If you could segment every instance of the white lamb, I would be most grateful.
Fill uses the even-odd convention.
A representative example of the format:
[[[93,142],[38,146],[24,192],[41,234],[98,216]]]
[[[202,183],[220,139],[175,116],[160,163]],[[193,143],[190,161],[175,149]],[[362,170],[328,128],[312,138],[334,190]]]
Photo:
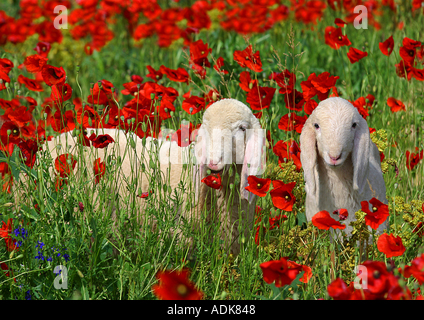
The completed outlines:
[[[348,224],[355,219],[355,212],[361,209],[361,201],[369,201],[374,197],[387,205],[385,182],[382,175],[379,152],[377,147],[371,140],[367,123],[352,104],[346,100],[338,97],[332,97],[321,102],[306,121],[300,136],[301,161],[304,172],[306,199],[306,215],[309,222],[318,211],[326,210],[338,221],[338,215],[332,215],[333,211],[344,208],[348,210],[348,217],[344,222],[347,226],[345,230],[349,236],[353,229]],[[388,225],[388,218],[376,231],[380,234]]]
[[[175,142],[147,138],[144,142],[134,134],[115,129],[88,129],[88,136],[94,131],[96,135],[109,134],[116,141],[103,149],[83,147],[70,132],[59,135],[45,146],[51,154],[53,161],[59,154],[72,153],[77,159],[78,149],[83,151],[83,160],[78,161],[74,171],[76,176],[88,175],[87,181],[94,181],[93,164],[98,157],[104,162],[111,155],[115,164],[122,157],[122,164],[116,166],[118,171],[113,189],[108,191],[113,195],[119,193],[121,198],[129,197],[135,200],[138,213],[143,215],[145,200],[136,196],[143,192],[150,192],[153,185],[166,185],[173,190],[186,190],[181,196],[185,203],[179,208],[175,208],[175,216],[170,218],[189,223],[193,231],[199,230],[200,222],[207,223],[221,222],[221,238],[224,242],[224,247],[234,254],[240,253],[240,240],[247,239],[253,227],[256,196],[244,189],[248,184],[247,179],[248,175],[260,175],[264,170],[264,158],[265,136],[258,121],[247,106],[235,99],[224,99],[214,103],[205,111],[195,146],[181,147]],[[214,176],[219,174],[222,178],[222,185],[220,189],[214,189],[201,182],[209,169]],[[150,168],[151,161],[159,163],[160,171],[155,171]],[[196,192],[191,198],[190,189]],[[150,185],[152,179],[157,180]],[[144,173],[141,164],[144,163]]]

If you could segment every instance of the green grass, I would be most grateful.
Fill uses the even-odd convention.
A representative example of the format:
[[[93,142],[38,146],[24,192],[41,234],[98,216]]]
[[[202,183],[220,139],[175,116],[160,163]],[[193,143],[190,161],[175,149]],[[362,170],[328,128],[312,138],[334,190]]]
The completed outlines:
[[[127,216],[134,199],[122,199],[118,221],[121,237],[113,237],[110,202],[114,200],[107,188],[114,176],[106,176],[97,187],[98,194],[93,193],[93,185],[82,178],[73,180],[60,191],[56,191],[48,171],[52,165],[46,156],[31,172],[43,185],[16,202],[12,194],[1,193],[0,198],[1,219],[6,222],[11,218],[28,231],[28,235],[17,252],[8,252],[2,242],[0,246],[0,260],[6,263],[13,272],[13,276],[0,275],[0,299],[25,299],[27,290],[34,299],[156,299],[151,290],[158,270],[190,268],[190,278],[204,294],[206,299],[260,299],[285,298],[310,299],[327,298],[327,286],[336,277],[354,280],[353,267],[363,261],[364,250],[348,242],[330,242],[329,234],[304,223],[304,193],[302,184],[298,186],[298,197],[293,212],[281,212],[289,217],[279,228],[266,232],[260,245],[255,244],[253,236],[245,240],[241,254],[234,257],[222,251],[218,237],[209,242],[209,235],[218,234],[218,225],[204,226],[200,233],[192,233],[197,250],[191,257],[186,245],[167,231],[176,227],[174,221],[165,217],[174,216],[173,207],[181,199],[159,182],[154,187],[157,191],[147,200],[151,205],[148,214],[159,219],[161,233],[140,227],[135,219]],[[424,167],[421,161],[413,171],[406,170],[405,150],[423,149],[423,83],[415,80],[407,81],[396,76],[394,65],[400,61],[398,50],[404,36],[421,41],[423,15],[411,16],[407,8],[401,5],[394,19],[385,10],[382,21],[382,30],[356,30],[351,24],[344,29],[354,47],[368,52],[369,56],[352,65],[346,57],[347,47],[334,51],[324,43],[324,28],[335,23],[330,11],[311,29],[291,20],[283,22],[264,34],[252,35],[248,41],[260,52],[264,71],[255,75],[262,85],[277,87],[267,79],[272,71],[279,72],[286,68],[297,73],[296,89],[313,72],[319,74],[326,71],[341,78],[337,82],[338,92],[345,98],[353,100],[371,93],[377,98],[367,120],[370,127],[386,130],[388,145],[384,152],[387,159],[394,159],[399,170],[399,174],[390,166],[384,175],[391,214],[389,231],[401,236],[407,249],[403,255],[393,259],[397,267],[404,265],[423,252],[422,239],[411,233],[412,228],[405,219],[408,212],[420,211],[424,198],[423,175]],[[120,93],[123,83],[129,82],[132,74],[145,76],[147,64],[157,69],[162,65],[172,68],[188,66],[187,51],[179,41],[168,48],[157,48],[156,38],[143,40],[137,48],[124,34],[123,21],[118,21],[115,38],[100,52],[85,57],[82,43],[72,40],[67,31],[62,44],[53,44],[48,64],[65,67],[74,96],[85,100],[89,93],[91,83],[104,79],[111,81],[117,89],[121,107],[129,99]],[[233,97],[245,103],[245,94],[238,85],[238,74],[244,70],[233,61],[233,52],[248,46],[242,36],[215,28],[195,36],[211,46],[213,59],[223,56],[229,74],[222,79],[210,68],[206,80],[200,80],[189,70],[193,82],[188,85],[171,82],[164,77],[161,84],[177,89],[180,95],[175,104],[177,110],[173,118],[164,122],[165,127],[178,129],[181,121],[186,120],[195,124],[201,122],[201,114],[190,116],[181,109],[182,95],[192,89],[192,95],[199,95],[210,87],[216,88],[223,97]],[[297,283],[279,290],[263,281],[260,263],[284,257],[312,267],[313,277],[307,284]],[[283,97],[276,92],[270,110],[265,110],[261,123],[272,135],[275,142],[292,138],[298,141],[300,135],[279,130],[277,126],[281,117],[290,111],[284,107]],[[33,36],[24,43],[15,46],[8,44],[1,49],[1,57],[11,59],[15,65],[9,76],[15,82],[21,71],[15,68],[23,62],[22,54],[32,55],[38,36]],[[68,272],[68,289],[54,289],[54,267],[64,263]],[[381,54],[377,44],[393,34],[395,42],[394,52],[389,58]],[[41,117],[41,103],[51,92],[34,93],[22,88],[20,93],[38,99],[34,117]],[[402,100],[407,108],[405,112],[392,113],[386,103],[388,96]],[[273,209],[269,195],[257,203],[271,216],[279,214],[281,210]],[[368,249],[368,259],[389,262],[373,244]],[[38,241],[44,243],[43,255],[53,257],[52,261],[35,259],[39,254]],[[0,98],[10,100],[15,94],[5,90],[0,93]],[[271,165],[278,160],[269,148],[267,164]],[[405,28],[399,31],[393,21],[405,21]],[[406,283],[411,290],[417,286],[411,277]],[[290,183],[289,176],[279,173],[278,178]],[[39,204],[39,211],[23,203]],[[62,254],[59,258],[51,247],[59,248]],[[79,202],[85,206],[82,214],[79,210]],[[67,103],[65,107],[72,110],[73,104]],[[66,262],[62,253],[70,254]],[[277,65],[280,58],[283,67]]]

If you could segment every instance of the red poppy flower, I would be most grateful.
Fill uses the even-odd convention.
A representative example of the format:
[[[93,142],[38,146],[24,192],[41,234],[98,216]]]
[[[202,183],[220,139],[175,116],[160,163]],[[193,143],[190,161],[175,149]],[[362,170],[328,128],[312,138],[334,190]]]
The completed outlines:
[[[212,175],[208,175],[200,181],[204,183],[208,186],[214,189],[219,189],[222,187],[222,183],[220,174],[216,174],[218,175],[216,177],[213,173]]]
[[[260,268],[262,269],[264,281],[269,284],[273,283],[275,280],[275,287],[282,287],[286,285],[290,285],[296,278],[299,273],[303,271],[300,265],[294,264],[289,265],[288,259],[283,257],[278,260],[274,260],[266,262],[260,264]]]
[[[101,162],[101,159],[99,158],[94,161],[93,167],[95,178],[96,184],[98,184],[100,180],[100,179],[106,172],[106,166],[104,162]]]
[[[247,48],[241,51],[236,50],[234,53],[233,57],[236,62],[242,67],[246,67],[256,72],[261,72],[263,71],[262,67],[262,63],[260,57],[259,51],[257,51],[253,55],[252,45],[249,45]]]
[[[411,265],[412,266],[405,266],[403,270],[401,270],[401,274],[402,273],[404,277],[408,278],[412,275],[417,280],[420,285],[424,284],[424,254],[422,254],[422,255],[412,260]]]
[[[402,60],[398,63],[400,64],[395,64],[397,77],[406,78],[409,80],[412,78],[414,72],[413,71],[414,68],[403,60]]]
[[[387,103],[390,108],[391,108],[391,112],[394,113],[400,111],[405,111],[405,106],[403,102],[392,97],[390,97],[387,99]]]
[[[329,91],[335,87],[335,84],[339,76],[331,76],[329,72],[324,72],[317,76],[315,73],[310,74],[310,75],[306,81],[302,81],[301,84],[304,100],[308,100],[312,98],[316,95],[320,101],[324,100],[328,97]]]
[[[421,152],[414,154],[416,153],[411,153],[408,149],[406,152],[406,166],[408,170],[412,170],[423,158],[423,152],[424,150],[421,150]],[[417,146],[416,149],[417,152],[419,150]]]
[[[99,115],[95,109],[87,105],[84,106],[84,107],[76,105],[78,106],[75,109],[77,122],[86,128],[94,128],[98,127],[99,122],[100,124],[101,119]]]
[[[77,161],[74,158],[72,154],[63,154],[58,156],[55,160],[55,168],[59,173],[60,177],[64,178],[69,176],[74,169],[76,165]]]
[[[334,22],[337,26],[342,27],[344,27],[347,23],[341,19],[340,18],[336,18]]]
[[[302,166],[300,159],[300,155],[301,151],[297,142],[291,139],[285,142],[281,140],[276,143],[273,148],[273,152],[279,157],[278,161],[279,165],[281,163],[285,163],[289,160],[292,160],[296,167],[297,171],[301,171],[300,170]]]
[[[209,48],[208,44],[203,42],[204,41],[200,39],[190,44],[190,62],[195,64],[201,67],[207,67],[209,68],[211,66],[209,61],[208,60],[208,54],[212,52],[212,48]]]
[[[198,129],[191,123],[187,124],[181,124],[179,129],[174,133],[173,133],[171,137],[171,141],[176,141],[179,146],[182,147],[186,147],[190,145],[194,140],[195,138],[192,133],[196,129]]]
[[[270,187],[271,181],[270,179],[262,179],[255,176],[250,175],[247,179],[248,179],[248,184],[249,184],[245,189],[251,192],[260,197],[265,197]]]
[[[349,300],[351,296],[352,291],[349,288],[341,278],[336,278],[335,280],[330,283],[327,287],[327,294],[335,300]]]
[[[44,81],[48,86],[57,85],[62,85],[65,83],[66,79],[66,73],[63,67],[58,68],[47,64],[42,67],[41,73]]]
[[[91,104],[108,105],[114,105],[116,101],[118,97],[116,92],[112,92],[112,88],[115,86],[109,81],[104,79],[94,83],[94,85],[90,90],[90,94],[87,98],[87,102]]]
[[[216,65],[215,63],[214,68],[218,73],[224,74],[228,74],[229,72],[226,70],[221,68],[225,67],[224,66],[224,61],[223,57],[219,57],[216,61]]]
[[[342,221],[342,220],[346,220],[348,216],[348,212],[347,209],[338,209],[333,212],[333,214],[337,214],[339,216],[339,220]]]
[[[307,116],[299,116],[295,113],[290,113],[290,114],[283,115],[278,124],[278,128],[285,131],[291,131],[295,130],[296,132],[300,134],[307,119]]]
[[[365,217],[365,223],[369,226],[375,230],[389,217],[389,211],[388,206],[377,199],[376,198],[372,198],[369,202],[372,206],[372,211],[369,210],[369,205],[367,201],[361,201],[361,208],[363,212],[368,213]]]
[[[9,268],[6,263],[0,263],[0,268],[3,272],[5,276],[9,277],[11,273],[11,270],[10,272]],[[16,280],[14,277],[14,281],[16,282]],[[13,273],[12,274],[13,276]]]
[[[296,90],[292,90],[291,93],[288,93],[284,95],[285,105],[289,110],[300,111],[302,111],[305,100],[303,96],[303,93]]]
[[[203,98],[196,96],[191,96],[191,97],[184,99],[182,105],[182,109],[186,111],[189,114],[195,114],[199,112],[200,111],[205,109],[205,101]]]
[[[383,42],[380,42],[379,45],[380,50],[384,55],[389,56],[393,51],[394,45],[394,41],[393,36],[390,36],[388,39]]]
[[[360,97],[354,101],[350,101],[355,108],[357,109],[361,116],[365,119],[370,115],[365,107],[367,105],[364,97]]]
[[[273,80],[275,80],[277,84],[280,88],[279,93],[283,94],[287,94],[291,93],[294,89],[296,78],[295,73],[291,73],[289,70],[285,69],[284,71],[273,76]]]
[[[51,126],[54,131],[57,132],[61,133],[68,132],[74,130],[75,126],[74,117],[74,113],[72,110],[68,110],[63,113],[59,110],[54,113],[54,115],[49,118],[48,117],[48,122]]]
[[[143,198],[147,198],[149,196],[149,192],[144,192],[140,195],[137,195],[137,197]]]
[[[291,182],[287,184],[281,181],[277,180],[273,180],[272,183],[274,189],[270,191],[271,197],[273,204],[276,208],[281,209],[285,211],[292,211],[294,203],[295,203],[296,199],[292,193],[293,189],[297,182]]]
[[[44,90],[39,81],[32,79],[26,77],[22,75],[19,75],[17,81],[21,84],[25,85],[25,87],[29,90],[39,92],[44,91]]]
[[[31,123],[33,119],[32,111],[26,107],[24,106],[18,106],[20,107],[6,109],[6,110],[3,116],[10,120],[20,127],[21,134],[28,137],[32,137],[33,130],[29,135],[25,133],[27,133],[29,128],[25,128],[31,126],[27,123]]]
[[[40,148],[35,140],[22,140],[18,143],[18,147],[20,148],[22,154],[22,158],[24,162],[28,167],[33,168],[36,159],[37,151],[41,150],[41,146]]]
[[[0,84],[0,91],[6,89],[4,82],[9,82],[10,84],[10,78],[8,75],[13,66],[13,64],[9,59],[3,58],[5,59],[0,59],[0,79],[3,80]]]
[[[288,260],[288,264],[289,268],[301,268],[301,271],[305,271],[304,272],[303,276],[298,280],[303,283],[308,283],[312,276],[313,275],[311,267],[304,265],[297,264],[296,262]]]
[[[1,58],[0,61],[0,70],[5,73],[8,74],[14,66],[13,62],[10,60],[6,58]]]
[[[247,92],[250,92],[253,87],[257,87],[258,81],[256,80],[252,80],[249,71],[244,71],[240,73],[240,81],[239,86],[240,84],[241,89]]]
[[[188,85],[189,79],[189,75],[187,71],[181,67],[175,70],[173,69],[168,68],[162,65],[161,64],[159,71],[161,72],[169,78],[169,80],[176,82],[180,82],[187,83]]]
[[[11,218],[9,218],[6,224],[3,220],[2,222],[2,226],[0,229],[0,237],[4,238],[8,238],[12,232],[13,226],[13,219]]]
[[[189,271],[186,269],[179,271],[159,271],[156,275],[157,280],[158,278],[159,283],[152,286],[153,293],[160,299],[165,300],[199,300],[203,298],[203,293],[195,287],[195,286],[189,279]]]
[[[366,261],[362,263],[362,266],[366,268],[367,272],[367,289],[363,291],[367,291],[373,295],[375,299],[382,298],[388,293],[389,289],[395,285],[397,285],[397,282],[395,278],[392,274],[388,272],[387,267],[385,263],[380,261]],[[394,279],[395,283],[392,282]]]
[[[147,68],[149,72],[150,73],[145,76],[148,77],[152,79],[156,82],[163,78],[163,74],[160,70],[156,70],[154,69],[149,65],[145,67]]]
[[[29,56],[28,55],[25,59],[23,64],[24,64],[28,72],[35,73],[36,73],[42,70],[42,68],[46,63],[48,59],[41,56],[37,54]]]
[[[318,105],[318,103],[314,100],[310,99],[305,102],[304,108],[304,112],[309,115],[311,115],[313,111]]]
[[[110,143],[115,142],[113,138],[110,135],[106,134],[102,135],[102,134],[96,136],[94,133],[89,137],[90,142],[91,141],[92,141],[92,145],[96,148],[98,148],[102,149],[108,146]]]
[[[6,250],[9,252],[13,251],[17,251],[19,250],[16,244],[16,242],[11,236],[12,231],[13,227],[13,219],[9,217],[7,224],[3,221],[2,222],[2,227],[0,230],[0,236],[5,239],[6,246]]]
[[[11,121],[7,121],[1,126],[0,131],[1,145],[0,149],[9,153],[10,154],[12,154],[14,147],[14,145],[17,145],[22,139],[21,129],[15,122]]]
[[[71,97],[73,92],[71,86],[67,83],[63,84],[65,85],[54,85],[50,88],[52,88],[52,92],[50,96],[53,101],[58,105],[60,105],[65,101],[69,100]]]
[[[13,182],[13,176],[11,172],[11,170],[7,162],[1,162],[0,165],[0,169],[1,177],[3,181],[2,191],[4,192],[11,193],[11,189]]]
[[[405,37],[402,42],[403,46],[399,48],[399,53],[402,59],[408,64],[412,66],[414,65],[414,62],[416,54],[416,49],[421,45],[421,41],[416,41],[409,38]]]
[[[34,49],[37,53],[39,55],[42,57],[47,58],[47,56],[51,48],[51,44],[48,42],[44,42],[40,41],[40,43],[39,41]]]
[[[347,46],[351,45],[351,43],[347,36],[343,35],[342,30],[341,28],[337,28],[330,26],[329,26],[325,28],[325,43],[328,45],[332,48],[337,50],[341,47],[343,46]]]
[[[413,233],[417,233],[418,236],[423,237],[424,235],[424,224],[423,222],[419,222],[412,231]],[[422,206],[422,210],[424,213],[424,202]]]
[[[274,96],[276,89],[271,87],[264,87],[256,85],[248,92],[246,99],[246,101],[250,106],[253,110],[257,110],[258,111],[260,110],[269,108],[270,105]]]
[[[350,63],[352,63],[352,64],[357,62],[368,55],[368,53],[352,47],[350,47],[348,52],[347,55],[349,59]]]
[[[406,250],[402,242],[402,240],[400,236],[396,237],[391,234],[389,235],[385,233],[384,233],[379,236],[379,237],[377,241],[377,249],[381,252],[385,254],[387,258],[395,257],[397,256],[401,256],[405,251]]]
[[[342,230],[346,228],[346,225],[341,224],[339,221],[337,221],[331,217],[328,211],[323,210],[315,214],[312,218],[312,224],[315,226],[319,229],[324,230],[328,230],[331,228],[336,229],[340,229]]]

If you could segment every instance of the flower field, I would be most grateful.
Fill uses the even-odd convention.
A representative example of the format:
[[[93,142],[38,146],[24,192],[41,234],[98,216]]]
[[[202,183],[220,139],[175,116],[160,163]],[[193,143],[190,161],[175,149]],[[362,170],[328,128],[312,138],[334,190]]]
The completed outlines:
[[[94,299],[317,300],[404,300],[423,299],[424,281],[424,139],[424,2],[413,0],[327,0],[197,0],[62,0],[5,0],[0,7],[0,170],[2,179],[0,197],[0,299],[11,299]],[[93,163],[82,163],[82,156],[64,151],[54,159],[41,149],[47,139],[69,131],[92,150],[110,150],[115,142],[110,136],[91,133],[90,128],[117,128],[135,133],[140,139],[165,137],[188,149],[200,124],[204,112],[212,103],[224,98],[233,98],[247,104],[266,131],[266,169],[261,177],[249,176],[247,189],[257,197],[255,223],[250,237],[240,239],[242,249],[239,255],[228,254],[221,245],[218,225],[206,225],[191,235],[195,244],[195,251],[171,234],[176,222],[170,218],[185,189],[174,190],[153,180],[148,191],[130,183],[131,196],[121,200],[116,220],[111,219],[111,186],[118,157],[99,158]],[[374,198],[362,203],[362,211],[350,212],[343,208],[334,212],[320,211],[308,222],[305,213],[305,193],[299,139],[305,121],[321,101],[336,96],[349,100],[368,123],[372,139],[380,151],[381,166],[387,190],[387,205]],[[137,197],[145,200],[149,217],[163,218],[158,230],[140,229],[140,223],[132,214]],[[336,233],[343,235],[347,215],[356,216],[351,237],[331,238]],[[213,188],[220,188],[221,176],[210,172],[202,182]],[[389,228],[381,235],[374,231],[389,218]],[[88,174],[74,175],[75,168],[82,165]],[[154,168],[158,165],[151,161],[145,165]]]

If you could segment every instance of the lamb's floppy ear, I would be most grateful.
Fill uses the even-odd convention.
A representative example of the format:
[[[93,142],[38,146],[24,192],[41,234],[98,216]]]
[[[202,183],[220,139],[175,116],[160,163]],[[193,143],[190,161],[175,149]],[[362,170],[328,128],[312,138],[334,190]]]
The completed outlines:
[[[195,199],[197,202],[200,190],[201,179],[203,179],[206,173],[207,148],[209,139],[208,140],[208,135],[207,130],[204,129],[202,124],[198,130],[198,132],[194,149],[195,155],[196,163],[193,169],[193,180],[195,195]]]
[[[249,201],[251,204],[255,196],[255,195],[244,188],[248,186],[248,179],[247,179],[249,175],[260,176],[264,171],[266,166],[265,147],[265,130],[261,128],[258,120],[254,117],[253,124],[253,128],[246,130],[246,141],[245,150],[241,175],[240,188],[240,193],[243,198]]]
[[[309,117],[305,123],[302,130],[300,137],[300,150],[301,148],[300,158],[304,174],[305,185],[305,189],[308,195],[312,196],[316,196],[318,193],[318,186],[319,180],[318,176],[317,159],[317,155],[316,134],[315,129],[313,125],[313,118]]]
[[[353,171],[353,187],[359,194],[363,193],[366,183],[366,177],[368,176],[369,164],[369,158],[372,154],[370,147],[370,135],[368,126],[366,120],[360,117],[359,123],[357,123],[352,153]]]

